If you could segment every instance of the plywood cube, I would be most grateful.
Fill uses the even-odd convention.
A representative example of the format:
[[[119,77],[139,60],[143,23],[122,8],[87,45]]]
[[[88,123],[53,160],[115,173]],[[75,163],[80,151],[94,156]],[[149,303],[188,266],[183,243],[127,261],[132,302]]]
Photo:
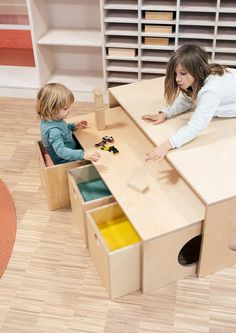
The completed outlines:
[[[159,288],[184,277],[196,274],[197,266],[198,262],[194,262],[194,259],[199,257],[203,221],[198,222],[193,224],[175,232],[166,234],[159,238],[153,239],[149,241],[145,241],[143,245],[143,279],[142,277],[143,284],[142,288],[144,292],[154,289]],[[195,244],[195,248],[191,248],[191,244]],[[199,246],[196,247],[196,239]],[[186,254],[187,249],[189,251],[188,256]],[[193,262],[191,262],[191,258],[193,258]]]
[[[140,289],[141,283],[141,242],[140,238],[132,227],[120,207],[117,203],[111,203],[111,204],[93,210],[87,211],[88,235],[89,249],[91,257],[96,268],[111,299],[116,298],[129,293]],[[119,230],[116,234],[116,226],[113,225],[122,221],[125,225],[125,230]],[[112,239],[112,235],[110,241],[109,240],[110,234],[115,234],[114,241]],[[104,225],[108,228],[104,231],[108,233],[108,236],[103,232]],[[119,240],[121,241],[123,247],[119,248]],[[124,240],[125,236],[129,238]]]
[[[105,186],[101,188],[102,183],[95,188],[96,185],[94,181],[101,180],[101,178],[95,167],[91,164],[85,165],[78,168],[72,169],[68,171],[69,187],[71,203],[72,211],[75,220],[78,225],[86,245],[87,247],[88,245],[87,228],[86,211],[94,208],[99,207],[114,201],[114,198]],[[94,189],[92,196],[88,192]],[[84,186],[82,189],[82,184]],[[85,186],[87,186],[87,191]],[[81,184],[81,186],[78,185]]]
[[[43,155],[43,146],[41,141],[36,141],[36,156],[38,161],[41,179],[47,199],[49,210],[55,210],[71,206],[70,205],[70,199],[67,172],[69,169],[77,167],[89,163],[86,161],[75,161],[57,165],[46,166],[45,161]]]

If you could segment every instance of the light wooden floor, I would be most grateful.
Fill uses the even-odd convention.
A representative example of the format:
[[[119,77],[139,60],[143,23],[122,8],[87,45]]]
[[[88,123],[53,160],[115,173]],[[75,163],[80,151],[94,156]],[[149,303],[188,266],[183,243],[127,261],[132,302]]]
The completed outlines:
[[[13,196],[16,208],[18,229],[13,254],[6,271],[0,281],[0,333],[24,333],[28,332],[43,333],[90,333],[94,332],[117,333],[231,333],[236,332],[236,266],[224,270],[202,279],[190,277],[144,295],[138,292],[126,296],[114,301],[109,300],[90,259],[88,251],[84,245],[79,231],[73,221],[70,209],[52,212],[48,211],[45,196],[40,182],[38,169],[34,154],[34,141],[39,138],[39,124],[34,111],[35,100],[13,99],[0,98],[0,177],[7,185]],[[72,116],[91,110],[91,105],[78,104],[73,107]]]

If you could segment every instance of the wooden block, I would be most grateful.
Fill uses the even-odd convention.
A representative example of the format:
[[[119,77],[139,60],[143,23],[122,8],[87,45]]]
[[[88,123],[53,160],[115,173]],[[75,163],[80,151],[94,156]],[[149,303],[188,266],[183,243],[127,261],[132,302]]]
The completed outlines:
[[[93,92],[94,92],[95,111],[95,119],[96,127],[98,131],[103,130],[106,128],[105,121],[105,106],[103,100],[103,91],[101,87],[97,88],[95,88]]]
[[[110,56],[127,57],[135,57],[136,55],[136,49],[122,48],[108,48],[108,55]]]
[[[165,38],[153,37],[145,37],[144,42],[147,45],[169,45],[169,38]]]
[[[95,108],[100,108],[104,107],[103,95],[103,91],[102,87],[98,87],[93,90],[94,96]]]
[[[128,180],[127,185],[131,188],[141,193],[144,193],[149,187],[147,183],[141,178],[132,178]]]
[[[172,33],[172,26],[156,25],[145,25],[145,32],[158,33]]]
[[[173,20],[173,12],[158,12],[150,11],[146,11],[145,14],[145,19],[150,20]]]

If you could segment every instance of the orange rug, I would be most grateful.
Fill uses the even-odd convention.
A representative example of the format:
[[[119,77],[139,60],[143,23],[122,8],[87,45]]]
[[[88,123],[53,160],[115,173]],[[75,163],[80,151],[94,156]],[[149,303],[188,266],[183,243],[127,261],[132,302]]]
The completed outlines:
[[[16,232],[16,215],[14,203],[11,195],[5,184],[0,180],[0,278],[4,272],[10,258],[14,244],[15,240]]]

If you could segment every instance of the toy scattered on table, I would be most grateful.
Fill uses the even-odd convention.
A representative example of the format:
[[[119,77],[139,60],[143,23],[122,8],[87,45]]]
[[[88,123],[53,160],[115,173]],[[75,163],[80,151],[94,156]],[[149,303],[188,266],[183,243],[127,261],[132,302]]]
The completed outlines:
[[[114,146],[107,146],[103,145],[99,147],[101,148],[99,149],[111,152],[113,152],[113,154],[115,154],[119,153],[119,150]]]
[[[114,142],[114,138],[111,136],[105,135],[100,142],[95,144],[95,146],[100,148],[101,150],[110,151],[108,152],[113,152],[113,154],[115,154],[119,153],[119,150],[114,146],[109,146],[105,145],[108,143],[112,143]]]
[[[103,146],[107,143],[107,142],[112,143],[114,142],[114,138],[111,136],[106,135],[106,137],[105,135],[99,143],[95,144],[96,147]]]

